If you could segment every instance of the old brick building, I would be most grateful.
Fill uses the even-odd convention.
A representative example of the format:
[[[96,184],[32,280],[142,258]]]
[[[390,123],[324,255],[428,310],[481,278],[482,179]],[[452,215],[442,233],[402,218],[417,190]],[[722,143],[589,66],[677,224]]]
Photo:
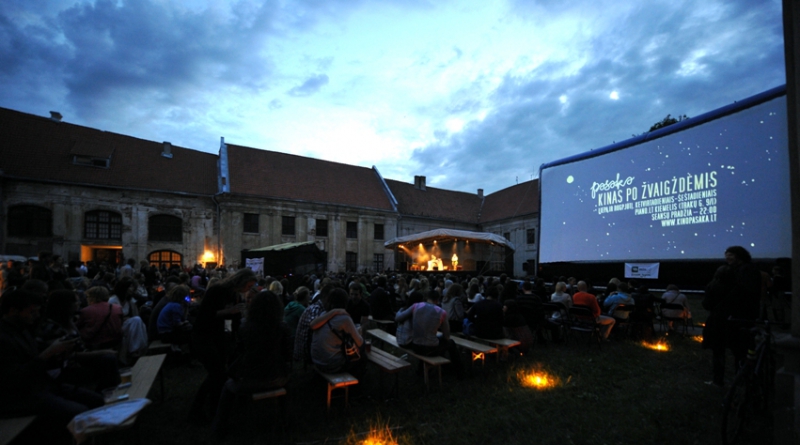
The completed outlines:
[[[48,118],[0,108],[0,253],[32,256],[45,249],[70,260],[117,260],[123,258],[145,259],[157,264],[238,263],[241,250],[289,242],[313,241],[327,253],[328,270],[379,270],[399,267],[394,252],[383,247],[386,240],[437,228],[488,231],[505,237],[515,244],[514,275],[520,276],[532,269],[536,254],[538,215],[538,181],[528,181],[486,196],[427,187],[424,176],[416,176],[413,184],[383,178],[376,167],[367,168],[229,144],[222,139],[218,155],[70,124],[54,113]]]

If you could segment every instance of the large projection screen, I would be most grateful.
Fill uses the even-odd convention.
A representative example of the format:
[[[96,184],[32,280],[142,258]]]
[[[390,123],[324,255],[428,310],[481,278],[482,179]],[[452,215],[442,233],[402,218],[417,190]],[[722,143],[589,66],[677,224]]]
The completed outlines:
[[[654,139],[617,149],[598,150],[601,155],[579,157],[542,166],[540,174],[541,200],[539,262],[544,263],[559,262],[654,261],[723,259],[725,248],[739,244],[748,249],[754,258],[770,259],[790,256],[791,232],[787,128],[785,94],[757,104],[694,126],[675,124],[681,130]]]

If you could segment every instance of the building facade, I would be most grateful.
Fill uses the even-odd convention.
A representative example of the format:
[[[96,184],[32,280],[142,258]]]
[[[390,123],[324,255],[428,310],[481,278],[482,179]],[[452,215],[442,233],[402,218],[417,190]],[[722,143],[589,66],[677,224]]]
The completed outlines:
[[[514,257],[514,275],[525,275],[535,254],[535,228],[538,223],[538,181],[530,181],[486,196],[427,187],[424,176],[415,176],[414,184],[384,179],[376,168],[367,168],[229,144],[221,139],[218,155],[65,123],[57,113],[47,118],[0,108],[0,253],[32,256],[46,250],[72,261],[92,261],[116,263],[128,258],[159,264],[238,265],[242,250],[284,243],[312,241],[327,254],[326,270],[370,272],[403,268],[401,256],[383,246],[389,239],[438,228],[447,228],[508,234],[517,248]]]

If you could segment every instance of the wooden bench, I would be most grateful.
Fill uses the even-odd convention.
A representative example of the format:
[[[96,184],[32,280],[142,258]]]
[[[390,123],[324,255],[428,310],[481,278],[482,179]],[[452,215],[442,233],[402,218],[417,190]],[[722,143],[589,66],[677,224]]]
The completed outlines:
[[[483,367],[485,364],[485,358],[486,354],[494,353],[498,351],[496,347],[489,346],[483,343],[479,343],[463,337],[453,335],[451,338],[455,343],[458,346],[471,352],[472,362],[479,360],[481,360]]]
[[[10,443],[21,433],[35,420],[36,416],[27,416],[29,417],[24,417],[4,419],[0,419],[0,445],[6,445]]]
[[[392,389],[389,393],[389,397],[399,398],[399,371],[412,367],[410,363],[385,351],[376,348],[371,350],[367,355],[368,360],[376,365],[382,371],[381,378],[385,372],[386,373],[395,375],[395,382]]]
[[[333,374],[324,372],[315,367],[314,368],[316,372],[326,380],[327,384],[327,413],[329,416],[331,406],[332,392],[334,389],[343,388],[345,391],[345,408],[347,408],[349,401],[349,386],[358,384],[358,380],[349,373],[337,373]]]
[[[287,393],[284,387],[273,390],[255,393],[253,393],[251,397],[252,401],[266,400],[276,398],[278,402],[277,405],[278,412],[277,417],[279,422],[273,425],[280,425],[281,429],[285,431],[286,421],[285,415],[287,411],[286,406],[286,399]]]
[[[427,389],[429,385],[429,381],[428,372],[430,368],[437,368],[438,370],[439,384],[442,385],[442,375],[441,366],[450,363],[450,360],[439,356],[427,356],[416,354],[414,351],[400,347],[397,343],[396,337],[380,329],[372,329],[367,332],[374,337],[418,359],[423,363],[424,373],[424,381]]]
[[[498,348],[498,353],[497,357],[498,361],[507,359],[508,357],[509,349],[513,347],[519,346],[521,342],[517,340],[504,338],[505,339],[486,339],[474,337],[476,340],[487,343],[494,346]]]
[[[147,355],[158,353],[167,353],[172,351],[172,344],[167,343],[163,343],[163,342],[159,340],[155,340],[148,345]]]

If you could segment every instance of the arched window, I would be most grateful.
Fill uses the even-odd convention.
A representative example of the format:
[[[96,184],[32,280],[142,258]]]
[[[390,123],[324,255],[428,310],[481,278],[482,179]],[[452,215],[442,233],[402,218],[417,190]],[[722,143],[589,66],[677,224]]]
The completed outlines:
[[[182,266],[182,255],[174,251],[166,250],[162,250],[160,251],[154,251],[148,255],[148,260],[150,264],[160,268],[161,265],[163,265],[168,269],[173,265]]]
[[[8,213],[8,221],[7,232],[9,237],[52,237],[52,211],[43,207],[31,205],[18,205],[9,208]]]
[[[122,219],[121,214],[115,212],[100,210],[85,212],[84,233],[84,238],[89,239],[105,239],[122,240]]]
[[[182,242],[183,225],[181,218],[168,215],[156,215],[149,218],[148,231],[148,240],[151,241],[178,242]]]

